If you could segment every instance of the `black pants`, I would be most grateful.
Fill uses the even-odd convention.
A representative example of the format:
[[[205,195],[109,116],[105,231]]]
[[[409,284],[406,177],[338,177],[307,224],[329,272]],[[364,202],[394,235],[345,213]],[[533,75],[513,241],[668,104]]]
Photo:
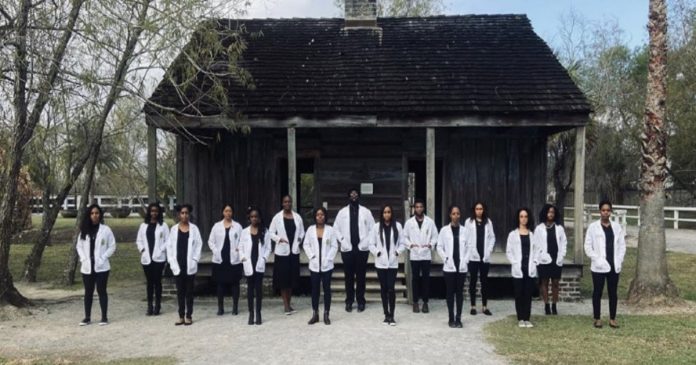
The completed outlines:
[[[160,307],[162,294],[162,275],[165,263],[162,263],[153,261],[148,265],[143,265],[142,264],[146,279],[146,288],[148,308],[153,308],[153,296],[155,305],[158,309]]]
[[[324,295],[324,311],[329,312],[331,304],[331,280],[333,269],[328,271],[319,273],[318,272],[310,271],[311,285],[311,291],[312,309],[317,312],[319,307],[320,287],[323,289]]]
[[[240,295],[240,282],[243,275],[243,268],[242,264],[232,265],[231,276],[224,281],[217,282],[217,293],[218,307],[220,310],[224,309],[224,298],[227,288],[231,287],[231,292],[233,303],[233,311],[237,311]]]
[[[366,277],[367,263],[369,255],[369,251],[360,251],[354,246],[351,252],[341,252],[341,254],[345,272],[345,287],[346,295],[345,304],[353,304],[354,300],[357,300],[358,305],[364,306],[366,301],[365,297]]]
[[[619,273],[616,273],[613,269],[607,273],[598,273],[592,272],[593,290],[593,299],[592,297],[594,319],[600,319],[602,293],[604,288],[604,284],[606,279],[609,302],[610,319],[616,319],[617,305],[618,299],[617,292],[619,277]]]
[[[513,282],[515,301],[515,307],[518,321],[529,321],[531,314],[531,307],[533,291],[535,286],[535,279],[530,277],[525,272],[523,278],[513,278]]]
[[[91,319],[91,310],[95,286],[98,294],[101,311],[101,320],[107,320],[108,299],[107,290],[107,284],[109,275],[109,271],[104,272],[87,274],[82,274],[85,292],[84,297],[84,301],[85,319]]]
[[[468,263],[468,270],[470,274],[469,291],[471,306],[475,308],[476,302],[476,287],[477,279],[480,278],[481,288],[481,299],[483,307],[487,306],[488,290],[488,276],[490,265],[491,264],[480,261],[476,262],[472,261]]]
[[[411,268],[412,280],[413,302],[417,304],[420,299],[425,303],[428,303],[429,295],[429,284],[431,260],[410,260]]]
[[[393,317],[395,306],[395,283],[398,269],[393,268],[385,269],[380,269],[376,269],[380,285],[381,300],[385,316]]]
[[[263,292],[263,283],[264,273],[254,272],[251,276],[247,276],[247,297],[248,307],[249,313],[254,313],[254,301],[255,303],[255,311],[257,315],[261,313]]]
[[[459,320],[461,317],[463,301],[463,288],[466,277],[466,273],[454,272],[443,272],[446,286],[446,300],[448,309],[449,321]],[[455,315],[455,297],[456,299],[456,318]]]
[[[187,318],[191,318],[193,312],[194,284],[195,275],[187,275],[183,272],[175,278],[177,291],[178,311],[179,317],[183,319],[185,314]]]

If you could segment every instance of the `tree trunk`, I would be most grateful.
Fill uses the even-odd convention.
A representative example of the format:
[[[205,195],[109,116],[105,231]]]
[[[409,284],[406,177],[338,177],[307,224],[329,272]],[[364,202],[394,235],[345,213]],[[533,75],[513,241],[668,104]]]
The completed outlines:
[[[667,25],[666,4],[664,0],[650,0],[648,25],[650,56],[648,66],[648,80],[643,131],[641,138],[641,165],[640,188],[641,193],[640,206],[641,225],[639,230],[638,253],[635,278],[631,283],[628,295],[629,303],[641,305],[672,305],[682,301],[676,300],[679,294],[669,277],[666,259],[666,242],[664,224],[665,182],[667,175],[667,158],[666,153],[667,135],[665,123],[666,105],[666,85]]]
[[[41,232],[37,241],[32,248],[31,253],[26,257],[23,275],[23,280],[27,282],[36,282],[38,270],[41,264],[42,256],[46,246],[50,245],[50,235],[57,219],[57,216],[59,212],[59,206],[53,203],[53,207],[46,209],[45,207],[42,222]]]

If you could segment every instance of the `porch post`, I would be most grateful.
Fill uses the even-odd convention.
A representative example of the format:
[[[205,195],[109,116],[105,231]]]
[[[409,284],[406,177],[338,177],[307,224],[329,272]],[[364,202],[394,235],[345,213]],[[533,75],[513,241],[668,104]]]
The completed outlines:
[[[293,210],[297,210],[298,203],[297,202],[297,181],[296,177],[297,173],[296,150],[296,132],[294,127],[289,127],[287,130],[287,134],[288,178],[288,193],[292,199],[292,206]]]
[[[426,199],[427,215],[434,219],[435,219],[435,132],[434,128],[427,128],[426,133]]]
[[[583,264],[584,252],[583,246],[584,244],[584,199],[585,181],[584,177],[585,173],[585,142],[586,126],[576,127],[575,165],[574,178],[574,262],[577,264]]]
[[[155,126],[148,124],[147,139],[147,154],[148,184],[148,204],[157,201],[157,130]]]

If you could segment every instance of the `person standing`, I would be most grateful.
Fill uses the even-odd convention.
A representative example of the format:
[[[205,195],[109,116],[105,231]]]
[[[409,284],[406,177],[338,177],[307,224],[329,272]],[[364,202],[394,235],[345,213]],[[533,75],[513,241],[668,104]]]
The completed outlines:
[[[477,315],[476,304],[476,289],[477,279],[480,278],[482,310],[482,313],[486,315],[493,315],[487,307],[488,289],[488,275],[490,267],[490,258],[495,245],[495,235],[492,222],[488,217],[487,208],[483,202],[476,202],[472,207],[471,215],[465,224],[465,237],[467,241],[467,246],[471,248],[469,255],[468,269],[470,276],[469,287],[469,291],[471,307],[470,314]]]
[[[463,303],[463,288],[466,277],[468,260],[466,243],[463,230],[460,225],[461,211],[458,205],[453,205],[449,207],[448,212],[450,223],[441,229],[438,238],[436,249],[443,262],[443,274],[446,286],[446,299],[448,310],[448,324],[450,328],[462,328],[461,316]],[[455,312],[455,298],[456,300],[456,315]]]
[[[395,289],[395,284],[398,271],[399,261],[399,254],[404,252],[406,248],[403,242],[403,230],[401,224],[393,219],[393,211],[391,206],[386,205],[381,209],[380,221],[374,224],[367,242],[368,248],[374,258],[374,263],[380,284],[381,299],[385,317],[383,323],[392,326],[396,325],[394,317],[396,296]]]
[[[282,198],[282,210],[273,217],[269,229],[270,236],[275,245],[274,254],[273,281],[274,288],[280,291],[284,306],[284,311],[287,316],[296,312],[291,305],[292,289],[298,287],[300,278],[299,245],[302,241],[304,234],[304,228],[302,218],[300,215],[292,210],[292,199],[288,194]]]
[[[425,207],[424,202],[420,199],[416,199],[414,203],[414,216],[407,220],[404,226],[404,239],[406,246],[410,251],[409,255],[410,261],[412,280],[411,284],[413,292],[413,312],[418,313],[422,311],[424,313],[429,313],[428,301],[429,299],[429,285],[430,271],[432,256],[432,249],[436,246],[438,237],[438,231],[433,220],[425,215]],[[423,302],[422,308],[419,307],[419,299]]]
[[[270,235],[265,227],[259,210],[251,206],[248,210],[248,218],[250,225],[242,231],[240,242],[241,252],[240,251],[241,258],[244,268],[244,272],[247,278],[247,295],[249,315],[248,325],[262,325],[262,319],[261,315],[263,291],[263,281],[265,270],[265,266],[271,252],[271,240]]]
[[[334,267],[334,259],[338,251],[339,243],[343,239],[338,231],[326,224],[327,211],[322,206],[314,210],[314,220],[315,224],[309,227],[304,237],[304,241],[303,246],[305,253],[309,260],[309,266],[311,281],[311,297],[313,314],[308,322],[309,326],[319,322],[319,317],[318,313],[320,292],[322,287],[324,294],[324,312],[323,319],[326,326],[331,324],[329,316],[331,301],[331,279]]]
[[[375,222],[370,210],[359,204],[360,195],[358,190],[354,188],[348,191],[349,204],[338,212],[334,227],[344,239],[341,244],[341,255],[345,273],[345,289],[346,293],[345,308],[347,312],[351,312],[354,301],[357,300],[358,312],[364,311],[366,303],[365,296],[367,263],[369,255],[366,241]]]
[[[80,232],[76,244],[76,248],[80,261],[84,287],[84,304],[85,318],[80,322],[80,326],[90,325],[91,321],[91,310],[95,286],[98,294],[101,313],[101,319],[98,325],[105,325],[109,324],[107,315],[108,303],[107,284],[110,271],[110,264],[109,259],[116,250],[116,241],[111,229],[103,223],[104,219],[102,208],[96,204],[88,206],[80,224]]]
[[[534,235],[538,242],[543,254],[548,254],[551,258],[551,263],[544,265],[539,265],[538,269],[539,281],[539,288],[544,304],[546,315],[557,315],[557,304],[559,297],[561,272],[564,258],[566,253],[567,241],[565,231],[561,223],[561,217],[554,205],[550,204],[545,204],[540,212],[539,219],[539,223],[534,231]],[[551,282],[552,290],[552,305],[549,304],[549,297],[548,293],[549,281]]]
[[[513,282],[515,299],[515,306],[519,328],[530,328],[535,326],[530,322],[531,310],[531,304],[535,280],[537,276],[537,265],[540,263],[551,263],[550,257],[542,258],[542,251],[531,230],[533,226],[533,220],[529,208],[520,208],[517,212],[516,216],[517,228],[511,231],[508,236],[507,241],[506,255],[511,265],[511,273],[513,278]]]
[[[217,285],[217,294],[218,308],[217,315],[224,315],[224,295],[226,290],[231,287],[233,303],[232,315],[237,315],[240,290],[240,281],[242,277],[243,271],[239,253],[239,242],[242,230],[242,226],[237,222],[233,220],[233,208],[231,204],[225,204],[222,211],[223,219],[213,225],[209,236],[208,245],[212,251],[213,273],[213,278]]]
[[[162,285],[161,281],[166,259],[166,249],[169,233],[169,228],[163,220],[164,216],[162,208],[158,202],[153,202],[148,205],[144,219],[139,228],[136,241],[136,246],[141,255],[141,261],[146,279],[147,308],[146,315],[159,315],[161,310]]]
[[[191,325],[192,323],[194,284],[195,276],[197,272],[203,241],[197,226],[191,222],[191,215],[193,208],[189,203],[175,206],[179,222],[170,229],[169,241],[167,249],[167,259],[176,282],[179,320],[174,325]]]
[[[599,203],[600,219],[590,224],[587,230],[584,245],[585,253],[591,260],[591,267],[593,286],[593,305],[594,327],[602,329],[601,312],[601,299],[606,281],[609,300],[609,309],[610,315],[609,326],[617,329],[619,326],[616,320],[617,305],[618,299],[617,292],[620,272],[626,251],[625,234],[620,224],[610,220],[613,208],[611,201],[605,200]]]

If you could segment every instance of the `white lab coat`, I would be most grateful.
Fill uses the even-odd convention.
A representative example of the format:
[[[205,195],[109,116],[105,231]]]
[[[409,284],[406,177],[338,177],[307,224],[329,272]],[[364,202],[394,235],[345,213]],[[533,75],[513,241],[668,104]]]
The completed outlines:
[[[398,255],[402,253],[406,250],[403,229],[399,222],[392,222],[395,226],[399,237],[395,240],[393,229],[389,238],[390,242],[389,250],[387,250],[387,244],[385,232],[383,230],[380,236],[380,223],[378,222],[374,224],[369,236],[369,240],[366,240],[369,251],[371,252],[374,258],[374,264],[376,269],[398,269],[399,262]]]
[[[567,239],[564,228],[564,227],[555,223],[555,229],[556,241],[558,246],[558,250],[557,259],[555,264],[560,267],[562,267],[567,248]],[[547,231],[546,226],[543,222],[542,224],[537,225],[534,231],[534,236],[542,250],[543,254],[548,254],[548,250]]]
[[[285,229],[283,214],[283,211],[281,211],[275,215],[272,220],[269,229],[269,233],[271,238],[275,243],[274,255],[279,256],[288,256],[291,252],[295,254],[299,254],[299,244],[301,243],[304,236],[304,229],[302,217],[297,213],[293,211],[293,216],[296,228],[294,237],[292,239],[288,238]],[[285,239],[289,243],[280,243],[281,238]]]
[[[203,241],[198,227],[194,223],[189,223],[189,232],[187,254],[187,271],[186,275],[195,275],[197,272],[197,267],[201,252]],[[169,243],[167,249],[167,259],[174,276],[178,276],[181,270],[177,260],[177,251],[178,253],[177,243],[179,228],[179,224],[175,224],[170,230],[169,239]]]
[[[606,238],[600,222],[602,221],[598,220],[589,225],[586,234],[584,245],[585,253],[591,260],[591,271],[598,273],[606,273],[610,272],[611,268],[610,264],[607,260],[606,253]],[[620,273],[623,261],[626,251],[625,234],[620,224],[611,221],[611,225],[614,236],[614,257],[613,257],[616,273]]]
[[[94,270],[96,273],[105,272],[110,270],[110,264],[109,259],[115,251],[116,247],[116,242],[113,233],[109,227],[101,223],[96,235],[94,251],[94,260],[95,258]],[[76,244],[76,249],[78,253],[81,264],[81,274],[92,274],[90,252],[90,234],[85,235],[85,240],[79,234]]]
[[[334,260],[339,248],[339,245],[342,238],[337,230],[330,226],[325,224],[324,229],[321,246],[321,261],[319,255],[319,244],[316,229],[316,225],[312,225],[308,228],[304,238],[303,246],[305,253],[309,259],[309,270],[313,272],[327,272],[334,269]]]
[[[343,252],[347,252],[352,250],[350,231],[350,206],[346,206],[339,211],[334,222],[334,227],[340,234],[342,238],[340,250]],[[375,221],[370,210],[359,204],[358,213],[358,225],[360,242],[358,246],[361,247],[361,251],[368,251],[368,243],[365,241],[368,239],[370,231],[375,223]]]
[[[212,262],[215,264],[222,264],[222,249],[224,245],[225,233],[224,220],[214,223],[209,236],[208,245],[212,253]],[[241,263],[239,252],[239,243],[242,231],[242,227],[237,221],[233,221],[229,231],[230,247],[230,264],[235,265]]]
[[[476,224],[474,219],[470,218],[466,220],[464,225],[465,239],[467,243],[467,247],[471,248],[468,256],[469,261],[477,262],[481,261],[477,248],[477,239]],[[495,245],[496,239],[491,219],[487,219],[484,230],[484,252],[483,262],[488,263],[490,262],[490,257]]]
[[[166,261],[166,248],[168,243],[169,229],[166,223],[157,224],[154,232],[155,240],[152,256],[150,255],[146,232],[148,227],[148,223],[141,223],[137,234],[136,243],[137,248],[141,255],[141,265],[149,265],[152,261],[162,263]]]
[[[404,240],[406,248],[410,250],[409,256],[411,261],[428,261],[432,259],[432,250],[436,247],[438,236],[438,231],[433,220],[425,215],[420,228],[415,216],[414,216],[407,220],[404,226]],[[429,243],[430,248],[426,247]],[[415,245],[414,248],[410,246]]]
[[[521,241],[519,229],[515,229],[509,233],[507,241],[506,255],[511,265],[511,273],[514,278],[523,278],[522,265],[522,254]],[[548,254],[544,254],[538,242],[535,238],[533,232],[529,230],[530,248],[528,267],[528,273],[529,277],[533,278],[537,277],[537,265],[542,264],[548,264],[552,262],[551,258]]]
[[[455,268],[455,262],[453,257],[454,251],[453,234],[451,224],[448,224],[441,229],[438,238],[436,249],[443,262],[443,272],[453,272],[466,273],[468,270],[467,263],[468,265],[468,253],[469,249],[466,246],[465,234],[464,227],[460,226],[460,230],[458,238],[459,242],[459,253],[460,261],[459,268]]]
[[[239,242],[240,250],[240,256],[243,266],[245,276],[251,276],[254,272],[263,273],[265,272],[265,266],[271,252],[271,238],[268,231],[265,232],[263,241],[259,241],[258,257],[256,267],[252,269],[252,245],[253,243],[250,231],[250,226],[243,229],[241,234],[241,238]]]

